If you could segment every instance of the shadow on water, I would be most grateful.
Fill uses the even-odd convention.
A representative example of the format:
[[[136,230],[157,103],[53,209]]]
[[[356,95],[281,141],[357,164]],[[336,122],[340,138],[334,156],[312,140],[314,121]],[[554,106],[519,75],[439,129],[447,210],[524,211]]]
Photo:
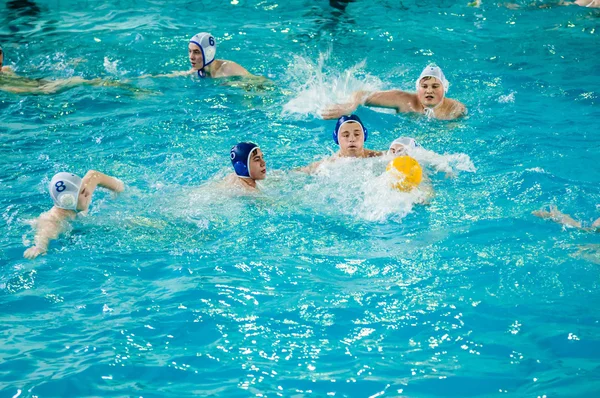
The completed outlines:
[[[5,27],[6,25],[11,33],[16,33],[21,31],[20,27],[32,28],[35,26],[34,22],[38,19],[42,11],[35,1],[31,0],[11,0],[6,3],[7,13],[5,19]]]

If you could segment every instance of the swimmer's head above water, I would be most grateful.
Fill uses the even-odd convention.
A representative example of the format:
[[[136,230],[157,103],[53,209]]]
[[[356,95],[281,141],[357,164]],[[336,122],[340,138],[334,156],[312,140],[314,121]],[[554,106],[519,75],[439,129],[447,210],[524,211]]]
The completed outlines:
[[[388,155],[391,155],[395,157],[405,155],[407,155],[409,151],[415,148],[420,146],[413,138],[407,137],[400,137],[396,139],[391,143],[388,151]]]
[[[81,178],[74,174],[66,172],[61,172],[54,175],[49,185],[49,193],[56,207],[67,210],[77,211],[79,202],[79,194],[82,182]]]
[[[429,65],[425,68],[424,68],[416,82],[417,95],[420,102],[426,107],[434,107],[440,104],[443,100],[448,91],[449,84],[444,75],[443,71],[437,66],[433,65]]]
[[[215,60],[216,50],[216,42],[214,37],[208,32],[202,32],[193,36],[188,43],[188,53],[192,68],[197,71],[199,77],[205,77],[206,75],[204,68],[211,64]]]
[[[343,156],[355,156],[364,150],[364,143],[368,138],[368,130],[363,124],[358,116],[353,114],[353,115],[340,117],[337,122],[333,134],[333,141],[340,146],[340,154]]]
[[[232,165],[237,176],[243,178],[257,180],[263,180],[266,176],[266,163],[262,152],[258,145],[250,142],[241,142],[231,148],[230,154]]]
[[[3,57],[4,55],[2,46],[0,44],[0,72],[1,72],[3,65]]]

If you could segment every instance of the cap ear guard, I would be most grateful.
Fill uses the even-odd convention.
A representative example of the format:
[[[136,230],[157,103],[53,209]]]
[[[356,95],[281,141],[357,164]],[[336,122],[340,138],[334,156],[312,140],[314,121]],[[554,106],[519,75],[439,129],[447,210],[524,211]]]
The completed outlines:
[[[256,144],[248,142],[241,142],[231,148],[230,155],[235,174],[242,178],[252,178],[250,174],[250,163],[253,152],[259,149],[259,148]]]
[[[203,64],[202,69],[209,65],[215,60],[216,50],[216,42],[214,37],[210,33],[202,32],[195,35],[190,39],[190,43],[192,43],[199,47],[202,54],[203,60]],[[201,77],[205,77],[199,75]]]
[[[250,177],[248,168],[246,164],[245,164],[241,161],[236,161],[233,165],[234,170],[237,175],[241,177]]]
[[[52,179],[49,185],[49,193],[56,207],[68,210],[77,210],[77,204],[81,183],[81,178],[71,173],[62,172],[55,175]]]

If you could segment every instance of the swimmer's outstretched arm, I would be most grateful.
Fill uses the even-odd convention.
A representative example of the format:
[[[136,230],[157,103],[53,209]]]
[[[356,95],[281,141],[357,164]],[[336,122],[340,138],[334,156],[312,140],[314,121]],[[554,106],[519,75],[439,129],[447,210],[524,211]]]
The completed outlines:
[[[360,91],[354,92],[350,102],[343,104],[336,104],[328,106],[322,111],[321,116],[325,119],[336,119],[344,115],[352,114],[360,105],[394,109],[398,112],[408,112],[415,111],[412,106],[415,99],[415,94],[410,93],[399,90],[389,90],[387,91],[380,91],[374,92]]]
[[[29,248],[24,252],[23,256],[28,259],[33,259],[40,255],[45,255],[50,241],[57,238],[64,230],[66,220],[74,218],[74,213],[73,211],[61,209],[54,207],[51,210],[40,215],[37,221],[37,228],[33,246]]]
[[[582,223],[573,219],[572,217],[559,211],[556,206],[552,205],[550,207],[550,211],[538,210],[531,213],[538,217],[545,219],[550,219],[553,221],[563,225],[577,228],[582,229]]]
[[[178,71],[166,74],[162,74],[154,75],[148,74],[137,77],[139,78],[160,78],[164,77],[168,78],[186,76],[192,75],[192,74],[198,72],[193,69],[191,69],[187,71]]]

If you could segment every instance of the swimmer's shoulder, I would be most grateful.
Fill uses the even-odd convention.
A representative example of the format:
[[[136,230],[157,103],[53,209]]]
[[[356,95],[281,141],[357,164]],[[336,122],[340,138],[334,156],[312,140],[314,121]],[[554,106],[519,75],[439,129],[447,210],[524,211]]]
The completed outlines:
[[[214,78],[218,78],[236,76],[246,76],[251,75],[247,70],[240,65],[233,61],[216,59],[211,65],[210,72],[210,76]]]
[[[1,72],[9,75],[14,75],[15,73],[13,69],[9,66],[3,66],[1,70]]]
[[[238,176],[234,173],[230,173],[232,174],[228,174],[222,181],[223,184],[228,185],[234,185],[239,184],[239,180]]]
[[[440,115],[439,119],[444,119],[449,120],[458,118],[467,114],[467,110],[466,106],[462,103],[456,100],[448,98],[444,98],[444,105],[442,115]]]

